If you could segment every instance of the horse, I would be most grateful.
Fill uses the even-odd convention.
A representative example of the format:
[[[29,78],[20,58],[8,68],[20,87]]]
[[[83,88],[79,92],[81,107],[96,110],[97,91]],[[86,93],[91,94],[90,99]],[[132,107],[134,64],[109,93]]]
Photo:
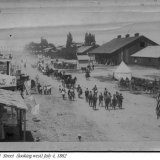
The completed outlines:
[[[86,72],[87,68],[85,67],[81,67],[81,71],[84,72]]]
[[[89,79],[90,75],[89,72],[86,72],[85,75],[86,79]]]

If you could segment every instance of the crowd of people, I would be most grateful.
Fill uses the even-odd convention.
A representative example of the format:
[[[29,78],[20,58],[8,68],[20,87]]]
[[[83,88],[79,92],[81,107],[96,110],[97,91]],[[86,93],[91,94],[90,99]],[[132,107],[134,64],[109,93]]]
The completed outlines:
[[[82,98],[83,93],[84,94],[86,102],[90,105],[89,106],[93,108],[93,110],[97,110],[97,106],[99,105],[99,107],[105,107],[106,110],[109,110],[110,108],[115,110],[117,108],[122,109],[123,97],[121,93],[117,92],[116,93],[112,95],[106,88],[104,89],[103,93],[98,91],[98,89],[96,85],[90,91],[87,87],[84,93],[82,87],[79,85],[76,86],[76,82],[77,78],[72,78],[72,75],[66,75],[65,72],[61,72],[57,71],[52,74],[59,80],[61,81],[62,85],[59,86],[59,92],[61,93],[62,97],[64,100],[68,97],[69,100],[74,101],[76,97],[76,93],[77,91],[77,96],[78,98]],[[44,94],[48,93],[47,87],[38,85],[38,91],[40,94],[44,93]],[[90,66],[87,66],[85,72],[87,73],[85,74],[90,73],[91,70],[94,70],[94,65],[92,66],[88,65]],[[42,91],[43,90],[45,91]],[[49,92],[50,94],[50,91]]]
[[[38,89],[38,93],[41,94],[47,95],[51,95],[51,86],[49,85],[41,85],[39,82],[37,87]]]
[[[98,90],[96,84],[91,91],[90,89],[89,91],[88,87],[85,91],[85,96],[86,102],[88,102],[90,107],[93,107],[94,110],[96,110],[98,100],[100,102],[98,103],[100,107],[103,107],[104,106],[106,110],[109,110],[109,107],[113,108],[111,109],[116,109],[117,106],[119,109],[123,109],[122,108],[123,97],[121,93],[117,92],[112,96],[110,92],[105,88],[103,94],[101,91],[98,96]]]
[[[123,99],[123,95],[121,93],[117,92],[116,93],[112,95],[106,88],[104,89],[103,94],[101,91],[98,95],[98,90],[96,84],[91,91],[87,87],[86,90],[84,92],[85,99],[89,106],[93,108],[93,110],[97,110],[97,106],[101,107],[105,107],[106,110],[109,110],[110,108],[115,110],[118,106],[119,109],[122,109]],[[74,88],[68,89],[68,90],[60,86],[59,87],[59,91],[62,95],[62,98],[65,99],[66,99],[66,94],[68,95],[68,99],[71,100],[75,100],[76,97],[75,90]],[[78,98],[82,98],[83,92],[82,88],[79,84],[76,88],[77,93],[78,97]]]

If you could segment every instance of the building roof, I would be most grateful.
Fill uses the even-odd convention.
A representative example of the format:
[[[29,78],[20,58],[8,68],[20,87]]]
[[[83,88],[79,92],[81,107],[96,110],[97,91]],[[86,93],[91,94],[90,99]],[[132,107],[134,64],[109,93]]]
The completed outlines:
[[[26,105],[19,92],[15,92],[7,90],[1,89],[0,90],[0,103],[3,104],[7,105],[8,106],[15,107],[15,108],[27,110],[28,109]]]
[[[141,37],[145,37],[143,36],[133,36],[135,37],[130,37],[118,38],[118,37],[113,39],[113,40],[110,41],[95,49],[89,52],[91,54],[95,54],[95,53],[99,54],[97,53],[101,54],[105,53],[106,54],[110,54],[116,51],[129,44],[133,42]]]
[[[7,62],[12,61],[12,59],[11,54],[2,54],[4,53],[0,51],[0,62]]]
[[[149,46],[145,48],[130,56],[135,57],[139,57],[154,58],[159,58],[160,56],[160,46]]]
[[[79,60],[89,60],[89,56],[87,55],[78,55],[77,58]]]
[[[83,52],[87,51],[93,47],[94,46],[82,46],[77,49],[77,53],[85,53]]]
[[[11,59],[4,59],[0,58],[0,62],[11,62],[13,60]]]

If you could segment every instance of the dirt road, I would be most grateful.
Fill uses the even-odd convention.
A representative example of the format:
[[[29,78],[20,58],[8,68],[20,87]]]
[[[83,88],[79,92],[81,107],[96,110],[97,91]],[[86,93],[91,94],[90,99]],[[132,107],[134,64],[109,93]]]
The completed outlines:
[[[140,142],[144,143],[149,142],[160,142],[159,132],[160,134],[159,122],[156,118],[155,109],[156,102],[153,98],[142,95],[134,95],[127,92],[123,92],[124,99],[123,108],[125,109],[119,110],[113,110],[107,111],[102,107],[97,106],[98,110],[94,111],[85,101],[84,94],[82,99],[76,98],[76,101],[63,100],[58,90],[58,86],[61,84],[54,78],[48,77],[38,72],[29,65],[34,62],[28,57],[27,69],[24,69],[24,71],[34,78],[38,74],[41,82],[47,84],[52,84],[52,96],[44,95],[34,95],[36,100],[40,105],[40,109],[39,122],[33,122],[33,117],[29,112],[27,119],[28,120],[27,124],[28,130],[31,130],[34,137],[40,137],[40,141],[57,142],[77,142],[78,140],[77,136],[80,134],[83,142],[110,142],[125,143],[123,142],[131,143],[133,142],[138,144]],[[88,82],[84,77],[83,73],[72,73],[73,76],[77,76],[78,80],[77,84],[81,84],[84,90],[87,86],[90,90],[96,84],[100,92],[106,87],[113,94],[116,90],[115,83],[111,82],[101,82],[93,77]],[[92,77],[97,74],[101,74],[100,70],[96,69],[92,73]]]

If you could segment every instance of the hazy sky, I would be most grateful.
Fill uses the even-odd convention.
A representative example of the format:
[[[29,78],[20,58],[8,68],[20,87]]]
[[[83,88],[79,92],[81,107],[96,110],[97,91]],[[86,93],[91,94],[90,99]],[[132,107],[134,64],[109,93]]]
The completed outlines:
[[[133,9],[134,14],[136,9],[140,9],[135,12],[143,11],[142,8],[139,8],[139,5],[144,3],[147,4],[155,4],[154,0],[96,0],[43,0],[0,0],[0,28],[28,27],[43,26],[49,26],[70,25],[89,24],[102,23],[106,23],[123,21],[123,12],[125,11],[128,12]],[[152,11],[149,7],[149,11],[159,12],[160,10],[159,8],[153,8]],[[147,8],[143,7],[144,11],[148,12]],[[133,20],[137,16],[133,14]],[[153,19],[158,16],[160,15],[155,15]],[[134,4],[138,6],[133,8]],[[147,18],[150,16],[146,14]],[[126,15],[125,14],[124,19],[126,19]],[[121,14],[118,13],[121,12]]]

